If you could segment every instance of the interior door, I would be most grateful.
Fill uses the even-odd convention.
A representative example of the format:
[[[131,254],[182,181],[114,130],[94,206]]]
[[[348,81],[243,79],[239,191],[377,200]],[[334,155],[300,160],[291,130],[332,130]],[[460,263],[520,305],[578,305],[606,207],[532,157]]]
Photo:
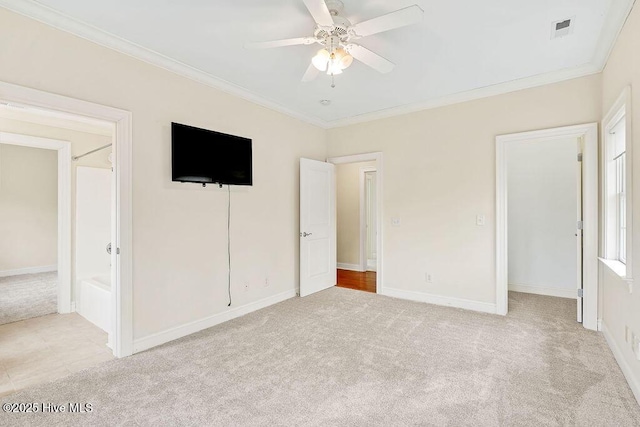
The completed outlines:
[[[336,285],[337,279],[337,267],[336,203],[335,168],[333,164],[301,158],[300,163],[300,296],[303,297]]]
[[[577,209],[576,213],[577,223],[576,231],[577,259],[577,321],[582,323],[583,319],[583,235],[583,219],[582,186],[582,141],[578,140],[578,146],[577,179]]]

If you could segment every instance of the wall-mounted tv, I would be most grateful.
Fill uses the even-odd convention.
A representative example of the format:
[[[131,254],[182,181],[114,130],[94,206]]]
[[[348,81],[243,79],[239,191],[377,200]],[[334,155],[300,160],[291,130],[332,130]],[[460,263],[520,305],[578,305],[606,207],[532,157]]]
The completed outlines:
[[[244,138],[176,123],[172,123],[172,180],[178,182],[186,182],[206,184],[252,185],[252,140]]]

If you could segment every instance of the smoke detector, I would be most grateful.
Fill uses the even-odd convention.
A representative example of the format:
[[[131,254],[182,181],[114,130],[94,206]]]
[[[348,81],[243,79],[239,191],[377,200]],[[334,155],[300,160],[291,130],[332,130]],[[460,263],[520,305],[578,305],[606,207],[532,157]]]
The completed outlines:
[[[551,39],[555,39],[564,37],[573,34],[575,25],[575,17],[565,19],[561,20],[552,22],[551,27]]]

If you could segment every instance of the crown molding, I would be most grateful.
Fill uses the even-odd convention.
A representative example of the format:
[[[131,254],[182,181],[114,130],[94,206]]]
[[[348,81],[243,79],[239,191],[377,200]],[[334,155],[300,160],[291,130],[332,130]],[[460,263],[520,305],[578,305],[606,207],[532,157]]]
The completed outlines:
[[[338,120],[327,122],[327,128],[336,128],[378,120],[417,112],[499,95],[560,82],[599,73],[602,69],[590,63],[579,67],[561,70],[542,74],[476,89],[432,99],[427,101],[400,106]]]
[[[611,8],[605,21],[596,50],[593,60],[593,63],[602,71],[605,67],[619,35],[623,29],[624,25],[634,6],[636,0],[623,0],[616,2],[612,2]]]
[[[608,61],[610,55],[629,15],[635,4],[636,0],[621,0],[612,4],[604,24],[592,62],[581,66],[538,75],[450,95],[418,103],[386,109],[353,117],[327,122],[327,128],[342,127],[411,113],[508,93],[520,90],[542,86],[599,73],[603,71]]]
[[[173,59],[90,25],[77,20],[53,9],[30,0],[0,0],[0,6],[69,33],[137,59],[251,102],[319,127],[326,129],[342,127],[416,112],[479,99],[560,82],[602,72],[626,20],[634,5],[635,0],[624,0],[613,2],[599,40],[592,62],[581,66],[542,74],[445,96],[418,103],[400,106],[332,121],[326,121],[297,112],[256,94],[244,88]]]
[[[58,29],[72,34],[150,64],[164,69],[178,75],[220,90],[224,92],[319,127],[326,128],[326,123],[322,120],[304,115],[258,95],[242,87],[211,75],[203,71],[136,44],[120,37],[78,20],[53,9],[33,1],[15,0],[0,0],[0,6]]]

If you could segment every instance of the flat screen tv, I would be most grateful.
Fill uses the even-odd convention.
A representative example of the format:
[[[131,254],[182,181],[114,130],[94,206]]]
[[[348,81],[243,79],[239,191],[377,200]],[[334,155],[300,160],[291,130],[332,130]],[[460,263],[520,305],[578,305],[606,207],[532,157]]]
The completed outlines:
[[[252,185],[252,140],[244,138],[176,123],[172,123],[172,180],[178,182],[186,182],[206,184]]]

